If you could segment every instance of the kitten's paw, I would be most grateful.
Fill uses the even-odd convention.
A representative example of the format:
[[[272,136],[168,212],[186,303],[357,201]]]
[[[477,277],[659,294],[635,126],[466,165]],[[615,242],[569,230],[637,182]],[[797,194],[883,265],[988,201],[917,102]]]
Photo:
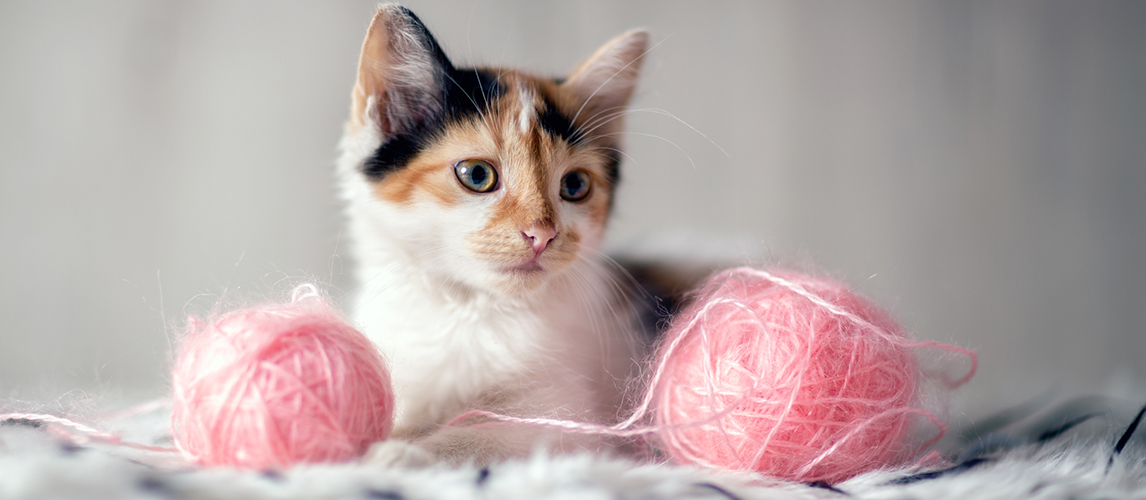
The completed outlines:
[[[423,468],[432,465],[436,462],[432,453],[422,447],[410,442],[398,439],[391,439],[374,443],[362,458],[363,463],[381,466],[389,468]]]

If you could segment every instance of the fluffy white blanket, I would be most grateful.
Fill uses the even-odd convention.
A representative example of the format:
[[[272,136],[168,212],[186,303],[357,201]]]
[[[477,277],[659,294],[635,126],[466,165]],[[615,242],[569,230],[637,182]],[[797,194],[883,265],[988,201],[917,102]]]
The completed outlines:
[[[646,464],[589,455],[552,457],[539,453],[531,459],[507,463],[484,469],[471,467],[393,470],[362,464],[300,466],[278,473],[195,468],[171,453],[158,453],[105,444],[76,444],[53,433],[52,427],[24,421],[0,422],[0,499],[82,498],[297,499],[667,499],[1021,499],[1146,499],[1146,461],[1140,449],[1132,446],[1115,452],[1120,433],[1093,439],[1062,433],[1038,443],[1011,447],[931,469],[872,472],[832,486],[782,482],[755,475],[719,473],[686,467]],[[136,442],[163,442],[167,415],[158,412],[104,427]]]

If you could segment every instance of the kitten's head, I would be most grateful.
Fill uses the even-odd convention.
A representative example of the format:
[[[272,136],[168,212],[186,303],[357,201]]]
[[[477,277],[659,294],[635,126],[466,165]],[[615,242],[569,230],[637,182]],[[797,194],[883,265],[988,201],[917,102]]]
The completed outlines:
[[[619,172],[619,141],[625,108],[633,92],[648,36],[644,31],[630,31],[608,42],[564,79],[543,78],[508,69],[455,67],[414,13],[397,5],[382,5],[374,16],[363,46],[340,166],[360,259],[372,266],[372,252],[395,252],[441,279],[513,296],[534,289],[595,251],[603,236]]]

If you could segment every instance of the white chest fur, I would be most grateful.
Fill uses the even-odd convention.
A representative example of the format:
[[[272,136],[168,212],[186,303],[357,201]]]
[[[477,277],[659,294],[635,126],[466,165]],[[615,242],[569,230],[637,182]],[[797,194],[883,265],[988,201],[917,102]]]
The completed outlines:
[[[397,427],[427,430],[470,408],[481,407],[502,411],[557,415],[578,415],[596,420],[609,417],[599,413],[615,402],[619,378],[626,376],[623,366],[632,355],[625,338],[624,319],[610,316],[603,302],[610,296],[604,289],[575,293],[567,280],[557,278],[544,290],[528,298],[508,298],[435,284],[421,273],[392,267],[363,267],[364,284],[355,307],[355,317],[366,334],[377,344],[390,364],[398,405]]]

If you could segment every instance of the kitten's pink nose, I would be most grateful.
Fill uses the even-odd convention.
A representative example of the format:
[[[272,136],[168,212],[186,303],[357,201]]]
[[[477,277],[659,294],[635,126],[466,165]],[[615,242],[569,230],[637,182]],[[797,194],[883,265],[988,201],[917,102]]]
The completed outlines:
[[[557,232],[552,223],[536,223],[529,228],[522,231],[523,236],[531,243],[535,255],[542,253],[550,242],[556,237]]]

